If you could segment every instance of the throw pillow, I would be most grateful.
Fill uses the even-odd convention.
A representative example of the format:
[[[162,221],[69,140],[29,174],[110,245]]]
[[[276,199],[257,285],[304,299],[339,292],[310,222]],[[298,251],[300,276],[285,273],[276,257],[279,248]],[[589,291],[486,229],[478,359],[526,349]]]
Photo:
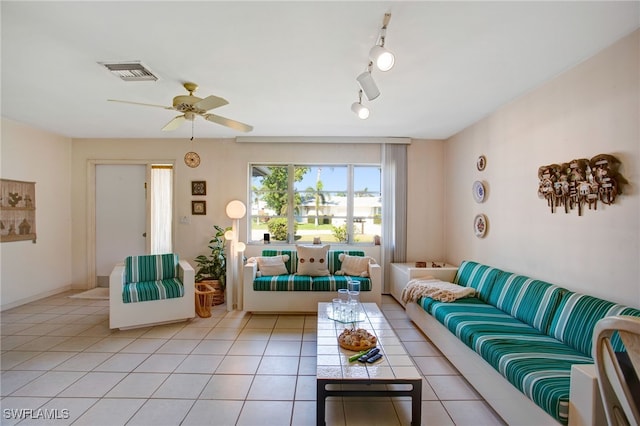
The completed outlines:
[[[327,254],[331,245],[313,246],[305,246],[297,245],[297,250],[298,256],[297,275],[318,276],[326,276],[330,275],[328,268]]]
[[[344,275],[364,277],[368,277],[368,265],[376,263],[374,259],[368,256],[351,256],[343,253],[339,255],[339,259],[341,262],[341,270],[336,271],[336,275]]]
[[[285,275],[289,273],[286,267],[285,262],[289,260],[289,255],[279,255],[277,256],[261,256],[253,258],[258,265],[258,276],[264,276]]]

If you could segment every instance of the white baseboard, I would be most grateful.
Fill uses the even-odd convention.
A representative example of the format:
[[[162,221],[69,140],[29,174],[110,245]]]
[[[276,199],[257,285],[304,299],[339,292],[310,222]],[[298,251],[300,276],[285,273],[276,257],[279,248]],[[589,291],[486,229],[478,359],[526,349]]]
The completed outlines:
[[[0,305],[0,312],[18,307],[31,302],[35,301],[71,290],[72,290],[72,285],[68,285],[63,287],[41,293],[6,304]]]

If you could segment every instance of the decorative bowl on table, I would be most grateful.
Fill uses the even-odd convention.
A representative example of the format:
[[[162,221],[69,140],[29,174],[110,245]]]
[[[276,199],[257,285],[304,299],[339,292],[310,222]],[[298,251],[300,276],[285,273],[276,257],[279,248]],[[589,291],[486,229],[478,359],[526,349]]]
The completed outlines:
[[[345,328],[343,332],[338,337],[339,346],[345,349],[353,351],[361,351],[373,348],[377,343],[377,337],[373,335],[366,330],[361,328],[357,329],[349,329]]]

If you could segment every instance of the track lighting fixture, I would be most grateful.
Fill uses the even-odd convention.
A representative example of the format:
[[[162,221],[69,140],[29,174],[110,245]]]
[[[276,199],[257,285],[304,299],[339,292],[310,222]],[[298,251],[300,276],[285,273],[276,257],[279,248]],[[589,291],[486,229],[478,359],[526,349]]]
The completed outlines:
[[[375,99],[381,94],[371,74],[372,62],[369,62],[368,66],[366,71],[360,74],[356,79],[365,95],[370,102]]]
[[[364,120],[368,118],[370,113],[369,109],[366,106],[362,105],[362,95],[363,91],[361,89],[359,92],[359,100],[358,102],[354,102],[351,107],[352,111],[357,114],[359,118]]]
[[[369,102],[379,97],[380,92],[372,76],[372,70],[374,63],[380,71],[388,71],[393,67],[395,60],[394,54],[384,47],[386,35],[386,30],[391,17],[391,13],[385,13],[383,20],[383,25],[376,43],[371,49],[369,53],[369,60],[366,70],[356,77],[356,79],[360,87],[359,96],[359,102],[352,103],[351,110],[358,115],[360,119],[365,119],[369,117],[369,109],[362,105],[362,96],[363,92]]]
[[[393,67],[395,60],[394,54],[384,47],[386,35],[386,30],[391,17],[391,13],[386,13],[383,20],[383,25],[376,45],[370,50],[369,55],[370,59],[380,71],[388,71]]]

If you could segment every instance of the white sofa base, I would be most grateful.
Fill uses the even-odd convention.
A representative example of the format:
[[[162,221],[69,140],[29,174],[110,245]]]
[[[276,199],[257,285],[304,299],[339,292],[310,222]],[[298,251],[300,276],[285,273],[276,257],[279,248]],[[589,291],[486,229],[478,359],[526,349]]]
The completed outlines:
[[[128,329],[187,320],[195,317],[195,295],[194,282],[195,274],[194,270],[186,260],[179,260],[179,276],[184,286],[184,297],[132,303],[124,303],[122,299],[122,290],[125,269],[123,263],[115,266],[110,276],[109,295],[110,315],[109,313],[110,328]]]
[[[523,394],[496,371],[480,356],[461,342],[457,337],[430,315],[416,303],[408,303],[405,310],[412,320],[427,336],[496,412],[507,424],[523,426],[528,425],[534,426],[553,425],[559,424],[556,420]]]
[[[330,302],[337,295],[329,291],[254,291],[253,282],[257,272],[257,265],[253,263],[246,263],[243,268],[243,288],[242,307],[238,308],[247,312],[260,313],[302,313],[317,312],[318,302]],[[368,266],[371,282],[371,291],[360,291],[360,302],[372,302],[382,306],[382,277],[380,264],[373,264]]]

